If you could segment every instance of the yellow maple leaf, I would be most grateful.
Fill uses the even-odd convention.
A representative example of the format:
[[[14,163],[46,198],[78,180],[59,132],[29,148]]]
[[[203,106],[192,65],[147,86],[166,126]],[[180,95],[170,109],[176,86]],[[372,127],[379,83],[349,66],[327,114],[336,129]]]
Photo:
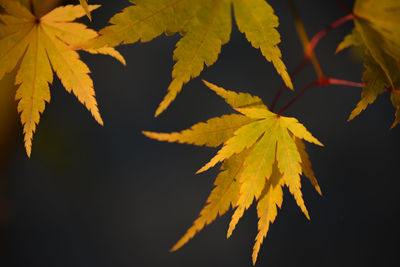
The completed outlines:
[[[198,232],[214,220],[217,216],[225,213],[231,205],[235,210],[230,223],[227,236],[231,235],[239,220],[255,199],[258,203],[259,230],[253,252],[253,263],[255,263],[261,244],[269,229],[269,224],[273,222],[277,214],[276,206],[280,207],[282,200],[282,186],[286,185],[307,218],[309,216],[302,197],[300,175],[304,174],[321,195],[320,188],[311,167],[311,163],[302,140],[322,146],[320,142],[308,132],[306,128],[294,118],[280,116],[268,110],[259,98],[249,94],[232,92],[209,83],[205,82],[208,87],[222,97],[229,105],[242,114],[233,114],[211,119],[204,123],[199,123],[181,132],[169,133],[142,132],[148,137],[162,141],[175,142],[199,145],[218,146],[222,144],[222,147],[214,157],[197,172],[203,172],[214,166],[219,162],[223,162],[220,173],[216,180],[214,189],[208,199],[206,205],[201,212],[199,217],[180,240],[173,246],[172,251],[177,250],[189,241]]]
[[[84,9],[86,13],[86,14],[90,20],[92,19],[91,16],[90,9],[89,11],[89,6],[87,0],[79,0],[79,1],[81,5]]]
[[[259,200],[257,206],[257,214],[259,219],[258,224],[258,233],[255,240],[252,257],[253,265],[255,265],[260,247],[268,232],[270,223],[272,224],[274,222],[277,215],[277,207],[281,207],[283,200],[283,193],[282,189],[283,183],[282,175],[277,167],[276,163],[273,168],[273,171],[262,192]]]
[[[215,187],[208,198],[207,203],[200,213],[199,218],[194,221],[193,226],[189,228],[182,238],[172,247],[171,251],[175,251],[182,247],[185,244],[207,225],[211,223],[218,215],[221,216],[227,212],[231,206],[235,205],[239,197],[240,185],[236,177],[238,177],[243,169],[243,164],[250,150],[246,150],[233,156],[224,162],[221,168],[221,170],[214,183]]]
[[[272,63],[288,87],[293,88],[290,78],[282,61],[279,47],[280,35],[276,29],[279,24],[278,20],[271,6],[264,0],[200,0],[196,1],[188,0],[132,0],[133,6],[124,9],[122,13],[116,14],[110,21],[111,25],[100,31],[101,36],[97,40],[85,45],[89,47],[114,46],[121,44],[134,43],[138,41],[147,42],[164,33],[170,35],[176,33],[181,33],[182,37],[177,44],[173,57],[176,62],[172,74],[172,81],[168,88],[168,92],[156,111],[156,116],[163,112],[175,98],[185,84],[199,75],[204,70],[204,65],[211,66],[217,61],[222,45],[229,42],[232,27],[231,10],[233,5],[236,21],[240,31],[245,34],[247,39],[255,48],[259,48],[266,59]]]
[[[18,101],[18,111],[21,115],[21,121],[24,127],[25,145],[28,156],[31,154],[32,138],[45,107],[45,102],[50,102],[50,93],[49,86],[53,81],[53,71],[56,73],[66,90],[73,93],[87,108],[99,124],[103,124],[97,105],[92,79],[88,75],[90,71],[86,64],[80,60],[78,53],[74,49],[74,45],[96,37],[97,33],[82,24],[72,22],[76,19],[82,17],[85,13],[82,7],[69,5],[56,8],[42,17],[37,17],[17,1],[0,0],[0,5],[4,10],[5,14],[0,14],[0,21],[4,24],[0,24],[0,59],[2,63],[0,67],[0,79],[7,73],[11,72],[17,65],[18,67],[15,83],[18,87],[16,97]],[[122,57],[117,51],[110,47],[104,47],[90,50],[87,52],[109,54],[124,62]],[[90,11],[100,6],[89,6]]]

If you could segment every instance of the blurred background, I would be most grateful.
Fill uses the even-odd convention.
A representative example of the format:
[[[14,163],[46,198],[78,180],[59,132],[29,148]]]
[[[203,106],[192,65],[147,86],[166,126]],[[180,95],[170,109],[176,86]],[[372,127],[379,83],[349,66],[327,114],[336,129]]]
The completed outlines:
[[[109,57],[80,54],[91,69],[100,110],[106,126],[100,127],[85,108],[71,95],[66,92],[56,78],[51,88],[52,98],[44,113],[34,138],[32,156],[28,160],[23,144],[22,129],[17,116],[12,75],[7,76],[0,83],[0,266],[83,267],[168,266],[250,266],[253,241],[257,232],[257,218],[254,205],[248,210],[230,239],[225,239],[231,212],[218,219],[176,253],[167,252],[192,223],[205,203],[217,173],[217,168],[200,175],[193,174],[215,154],[215,149],[185,145],[163,143],[148,139],[141,134],[141,130],[174,131],[185,129],[197,122],[233,112],[222,100],[204,86],[199,78],[190,82],[167,111],[155,120],[153,115],[171,80],[172,52],[179,36],[163,36],[149,43],[128,45],[119,48],[129,64],[124,67]],[[400,127],[388,130],[394,119],[394,110],[386,94],[351,123],[346,121],[360,97],[360,88],[330,86],[311,90],[283,114],[297,117],[325,145],[323,149],[307,143],[307,149],[324,195],[319,197],[307,180],[303,181],[303,193],[312,221],[307,221],[286,189],[283,206],[260,251],[257,266],[378,266],[397,260],[397,243],[400,237],[398,224],[400,196],[398,190],[400,185],[398,167],[399,163]],[[259,51],[251,47],[234,25],[231,42],[224,47],[217,63],[202,73],[201,78],[232,90],[248,92],[259,96],[269,105],[281,81],[271,64],[266,62]],[[359,82],[363,69],[360,59],[350,49],[334,56],[337,45],[354,25],[349,21],[322,40],[315,51],[327,76]],[[287,68],[292,71],[302,58],[302,48],[286,1],[270,0],[280,20],[281,48]],[[296,1],[310,36],[345,14],[331,0]],[[81,21],[96,29],[104,27],[111,16],[130,4],[127,0],[111,1],[93,1],[88,3],[101,3],[103,7],[94,12],[92,24],[85,17]],[[298,91],[317,77],[309,65],[294,82]],[[294,94],[287,90],[278,105],[282,107]],[[349,7],[354,1],[344,1]]]

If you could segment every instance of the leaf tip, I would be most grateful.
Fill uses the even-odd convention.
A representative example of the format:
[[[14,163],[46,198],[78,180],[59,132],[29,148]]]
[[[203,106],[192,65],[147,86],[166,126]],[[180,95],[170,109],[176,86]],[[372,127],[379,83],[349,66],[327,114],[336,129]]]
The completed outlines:
[[[211,85],[212,84],[207,81],[203,79],[202,78],[202,82],[207,86],[210,87]]]
[[[145,131],[141,131],[142,134],[147,137],[151,139],[158,139],[156,138],[156,134],[155,132]]]
[[[96,121],[98,122],[98,124],[104,127],[104,123],[101,117],[97,118],[96,117]]]
[[[201,173],[205,171],[206,171],[205,167],[200,168],[202,169],[197,170],[195,174],[196,174],[196,175]]]
[[[144,136],[149,137],[150,132],[148,131],[141,131],[141,132]]]
[[[352,111],[347,120],[347,122],[349,122],[353,120],[353,119],[359,115],[359,112],[356,112],[356,109]]]
[[[226,238],[229,239],[232,234],[233,230],[232,231],[229,227]]]
[[[322,191],[319,185],[317,185],[316,184],[315,189],[320,196],[322,197],[323,195]]]
[[[215,92],[217,92],[217,88],[218,88],[216,85],[209,82],[203,79],[202,82],[211,90]]]
[[[31,147],[26,146],[26,152],[29,159],[31,156]]]
[[[162,105],[162,103],[161,103],[156,110],[156,112],[154,112],[154,118],[159,118],[157,117],[161,115],[161,113],[163,113],[166,108],[165,109]]]

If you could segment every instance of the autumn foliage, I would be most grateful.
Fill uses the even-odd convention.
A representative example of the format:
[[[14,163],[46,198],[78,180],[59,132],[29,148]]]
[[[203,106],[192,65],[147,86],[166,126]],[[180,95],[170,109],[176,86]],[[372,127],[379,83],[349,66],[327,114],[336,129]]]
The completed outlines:
[[[120,45],[151,41],[158,36],[179,34],[180,38],[173,53],[175,63],[167,93],[154,113],[156,117],[167,109],[188,82],[201,75],[202,71],[217,61],[223,45],[229,43],[233,22],[253,47],[261,52],[267,62],[271,62],[282,80],[282,85],[271,106],[266,106],[259,97],[242,92],[229,91],[208,82],[203,82],[232,108],[233,113],[198,123],[186,130],[171,133],[143,132],[147,137],[161,141],[219,148],[215,156],[196,173],[203,172],[221,163],[220,171],[214,183],[214,188],[198,218],[171,250],[175,251],[183,246],[201,230],[232,207],[233,213],[228,229],[227,237],[231,235],[240,219],[254,202],[256,206],[259,222],[252,258],[254,265],[263,242],[283,203],[283,187],[287,187],[305,216],[310,219],[301,191],[301,177],[307,178],[321,196],[321,190],[311,166],[304,142],[323,146],[297,119],[281,115],[309,89],[316,86],[340,85],[362,87],[361,99],[349,117],[351,121],[383,94],[388,93],[395,110],[395,118],[392,128],[400,123],[400,0],[356,0],[353,10],[309,40],[294,7],[292,11],[304,48],[304,59],[290,76],[283,61],[279,45],[281,38],[278,31],[279,21],[267,0],[132,0],[131,5],[113,16],[106,27],[97,32],[74,20],[86,16],[92,21],[92,12],[100,5],[88,5],[87,0],[80,0],[80,5],[59,6],[43,16],[35,14],[32,1],[0,0],[1,11],[0,16],[0,79],[16,69],[15,83],[18,87],[16,97],[24,133],[26,152],[30,157],[33,137],[46,104],[50,102],[50,87],[56,74],[67,91],[74,94],[100,125],[104,124],[96,102],[94,88],[89,69],[79,56],[79,51],[112,56],[125,65],[124,57],[114,48]],[[326,76],[313,52],[321,37],[347,21],[354,21],[354,28],[337,47],[337,52],[352,46],[362,52],[365,69],[360,82],[347,81]],[[273,111],[282,91],[288,88],[294,90],[293,79],[309,61],[313,63],[319,79],[312,82],[302,90],[285,106],[277,112]]]

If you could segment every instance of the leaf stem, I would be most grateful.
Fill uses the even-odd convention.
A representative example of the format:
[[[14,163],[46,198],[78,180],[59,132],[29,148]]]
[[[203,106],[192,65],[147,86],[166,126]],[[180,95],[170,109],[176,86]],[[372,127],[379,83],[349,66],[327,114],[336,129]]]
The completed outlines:
[[[400,89],[386,88],[386,91],[392,93],[400,93]]]
[[[295,26],[303,47],[304,53],[306,48],[308,47],[310,42],[307,34],[305,28],[304,23],[295,4],[293,0],[288,0],[289,7],[293,17]],[[315,71],[318,77],[320,78],[324,77],[321,67],[313,51],[312,51],[309,57],[303,57],[302,61],[297,65],[295,69],[290,75],[291,79],[295,78],[309,62],[311,60]],[[273,111],[279,99],[286,88],[286,84],[282,83],[275,96],[272,102],[270,107],[271,111]]]
[[[338,27],[346,22],[351,20],[354,19],[354,15],[355,14],[351,13],[345,16],[340,18],[329,25],[323,29],[313,36],[313,37],[308,45],[305,50],[305,57],[310,58],[312,57],[314,51],[316,46],[323,37],[332,30]]]
[[[291,74],[291,78],[294,79],[301,70],[306,66],[309,61],[311,61],[316,72],[319,80],[323,80],[325,76],[317,59],[314,52],[315,48],[321,39],[328,33],[332,30],[338,27],[344,23],[350,20],[354,19],[354,14],[352,13],[340,18],[329,25],[323,29],[313,36],[310,42],[309,40],[303,22],[295,5],[293,0],[288,0],[289,6],[292,13],[297,31],[302,43],[304,50],[304,58]],[[270,108],[272,112],[286,87],[283,83],[282,83],[281,87],[278,90],[272,102]],[[341,1],[335,1],[337,5],[340,3],[348,9],[347,7],[342,4]]]
[[[278,112],[278,116],[279,116],[291,106],[300,98],[310,89],[317,86],[339,85],[344,85],[354,87],[359,87],[363,88],[365,84],[344,80],[333,78],[323,77],[311,83],[310,83],[299,92],[291,101]]]
[[[358,87],[362,88],[366,85],[364,83],[360,83],[351,81],[344,80],[332,78],[328,78],[328,85],[342,85],[354,87]]]
[[[274,110],[277,103],[282,94],[286,88],[287,88],[285,83],[283,81],[273,100],[271,104],[270,109],[272,111]],[[292,73],[290,73],[290,76],[292,79],[296,77],[299,72],[306,66],[309,61],[305,58],[302,58],[304,59],[300,62]]]

